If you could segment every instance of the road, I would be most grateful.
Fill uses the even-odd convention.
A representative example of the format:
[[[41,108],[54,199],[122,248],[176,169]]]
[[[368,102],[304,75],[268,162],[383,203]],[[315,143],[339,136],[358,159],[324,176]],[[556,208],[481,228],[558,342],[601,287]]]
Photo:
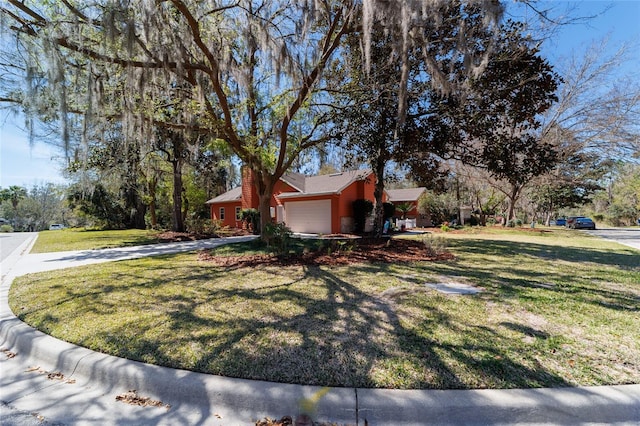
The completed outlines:
[[[0,262],[5,260],[9,255],[28,239],[34,237],[35,233],[0,233]]]
[[[29,246],[31,241],[37,237],[37,233],[0,233],[0,275],[3,282],[7,275],[25,253],[26,250]]]
[[[631,228],[604,228],[591,231],[586,231],[590,234],[606,239],[613,240],[621,244],[629,246],[634,248],[640,250],[640,227],[635,227]]]

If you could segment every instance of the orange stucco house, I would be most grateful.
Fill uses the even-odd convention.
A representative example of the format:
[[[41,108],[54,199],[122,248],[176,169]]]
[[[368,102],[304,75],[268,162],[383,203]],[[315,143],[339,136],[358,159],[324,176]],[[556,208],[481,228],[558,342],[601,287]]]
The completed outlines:
[[[351,232],[353,228],[353,214],[352,203],[357,199],[374,200],[374,190],[375,178],[372,170],[357,170],[318,176],[307,176],[297,173],[286,173],[276,184],[271,202],[271,217],[277,222],[284,222],[294,233],[319,233],[326,234]],[[243,169],[242,185],[206,202],[210,206],[212,219],[221,221],[223,225],[239,228],[241,227],[240,213],[242,209],[258,208],[258,199],[251,172]]]
[[[413,226],[422,227],[432,226],[430,218],[428,215],[420,214],[418,210],[418,201],[422,195],[426,192],[426,188],[422,187],[417,188],[393,189],[385,190],[387,197],[387,201],[396,205],[405,203],[410,205],[411,209],[406,214],[406,219],[413,220],[414,222]],[[400,212],[396,212],[397,216],[401,216]]]

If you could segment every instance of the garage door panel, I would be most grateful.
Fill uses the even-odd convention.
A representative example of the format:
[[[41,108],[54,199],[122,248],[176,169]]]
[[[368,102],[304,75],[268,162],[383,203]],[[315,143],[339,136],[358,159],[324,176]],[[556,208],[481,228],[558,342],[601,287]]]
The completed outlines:
[[[312,201],[294,201],[285,203],[285,222],[290,229],[294,232],[305,233],[322,233],[327,234],[331,233],[331,200],[314,200]]]

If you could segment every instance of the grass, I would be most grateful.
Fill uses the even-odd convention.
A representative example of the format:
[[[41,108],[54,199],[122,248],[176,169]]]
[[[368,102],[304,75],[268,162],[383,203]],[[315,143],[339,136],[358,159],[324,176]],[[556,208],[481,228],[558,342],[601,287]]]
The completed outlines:
[[[65,230],[45,231],[40,232],[31,253],[41,253],[74,250],[102,249],[107,248],[131,246],[156,243],[158,242],[156,231],[138,230],[117,230],[103,231],[79,229],[63,229]]]
[[[103,352],[150,363],[227,376],[321,385],[427,389],[543,387],[640,383],[640,253],[575,231],[556,230],[542,233],[477,230],[467,233],[442,233],[451,251],[458,257],[456,261],[407,264],[364,264],[341,267],[214,267],[198,260],[195,252],[29,275],[16,280],[10,290],[10,307],[22,320],[54,336]],[[425,282],[456,281],[482,287],[485,291],[475,296],[448,296],[425,286]],[[250,244],[221,247],[218,251],[231,255],[258,250]]]

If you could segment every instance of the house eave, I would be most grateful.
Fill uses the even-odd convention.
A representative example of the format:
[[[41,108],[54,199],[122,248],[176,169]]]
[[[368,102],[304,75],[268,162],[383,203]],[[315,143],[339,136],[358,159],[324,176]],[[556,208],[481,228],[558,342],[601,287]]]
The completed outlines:
[[[304,193],[297,193],[291,192],[283,193],[276,195],[276,198],[282,199],[301,198],[313,197],[318,196],[335,195],[339,195],[341,192],[329,191],[324,192]]]

